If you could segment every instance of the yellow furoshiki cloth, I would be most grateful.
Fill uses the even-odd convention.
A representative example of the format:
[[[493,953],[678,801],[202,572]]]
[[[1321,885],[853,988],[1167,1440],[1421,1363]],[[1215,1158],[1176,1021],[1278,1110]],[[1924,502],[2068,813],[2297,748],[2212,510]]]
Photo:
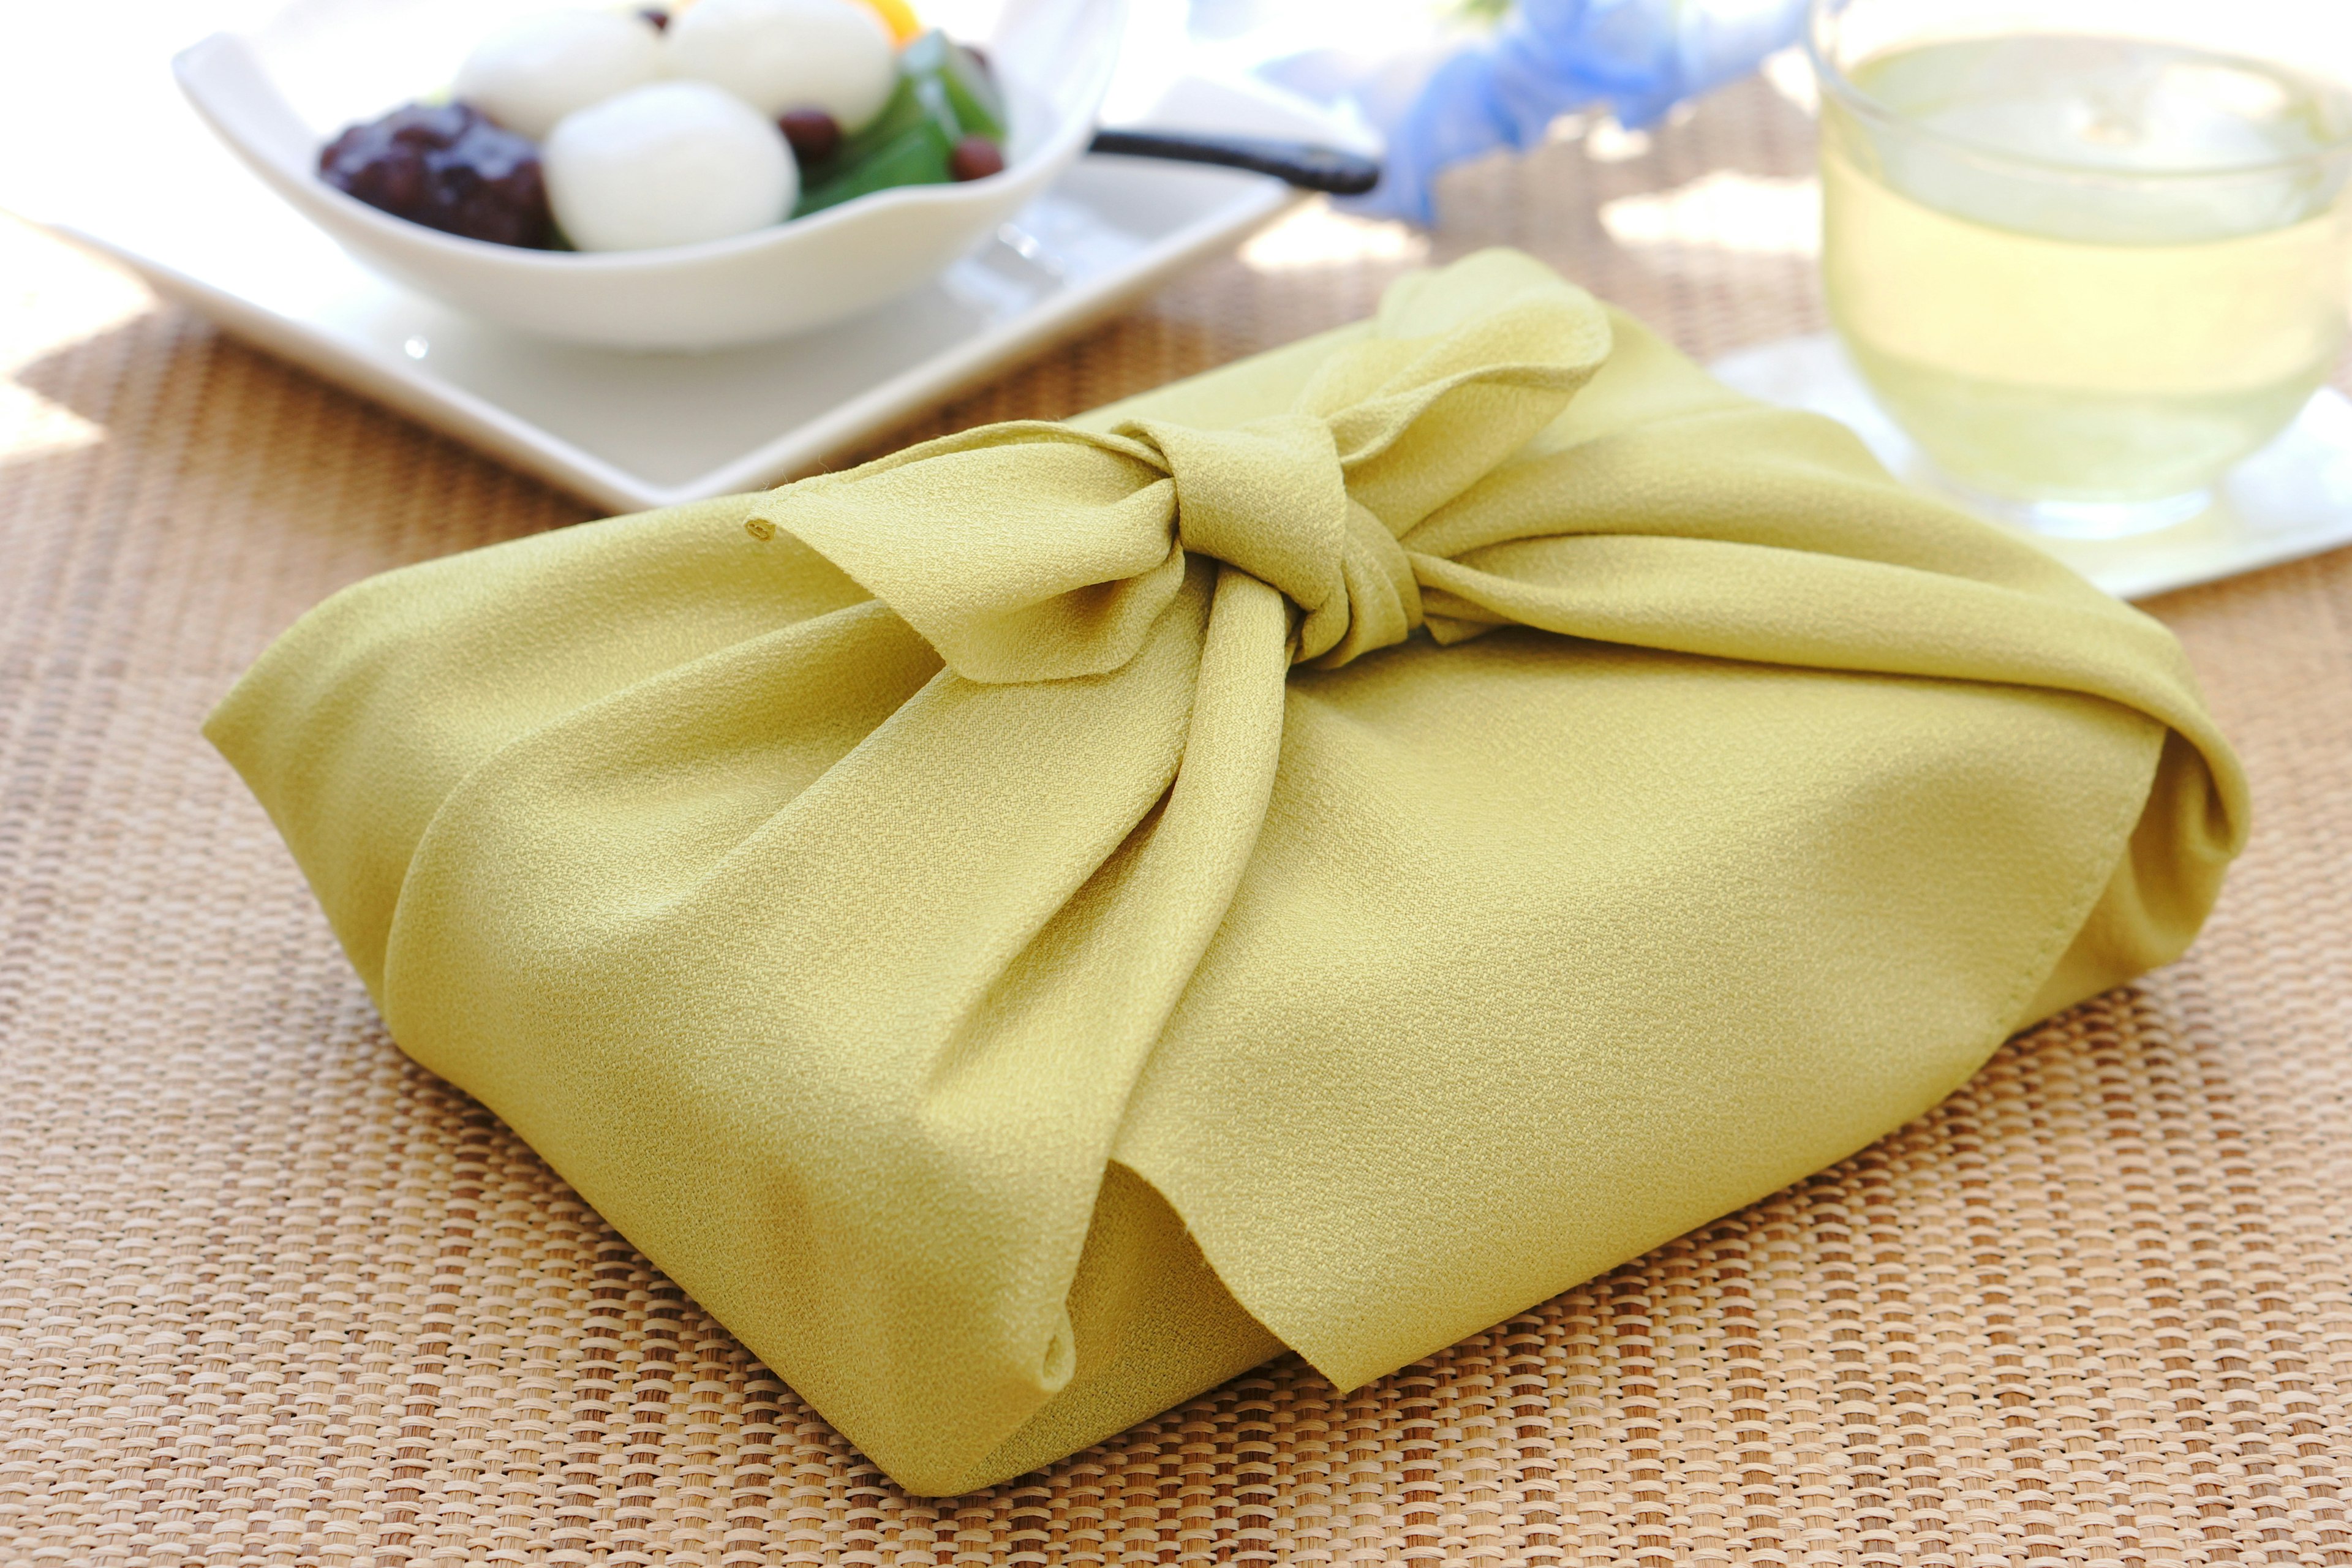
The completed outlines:
[[[1843,1156],[1933,1105],[2016,1028],[2174,957],[2190,940],[2243,833],[2243,784],[2169,635],[2025,545],[1891,481],[1840,426],[1743,400],[1528,258],[1495,251],[1396,285],[1378,318],[1072,421],[991,426],[777,490],[582,526],[386,574],[336,595],[273,646],[212,717],[209,732],[272,812],[403,1047],[492,1107],[631,1240],[907,1488],[952,1494],[1046,1463],[1291,1347],[1344,1388],[1383,1374]]]

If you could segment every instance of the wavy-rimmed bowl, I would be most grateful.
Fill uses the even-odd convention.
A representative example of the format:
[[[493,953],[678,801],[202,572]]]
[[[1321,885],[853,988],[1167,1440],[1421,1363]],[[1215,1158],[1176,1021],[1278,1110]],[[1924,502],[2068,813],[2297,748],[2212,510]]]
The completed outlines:
[[[656,250],[597,253],[533,251],[461,238],[389,216],[325,184],[314,173],[320,148],[333,132],[436,85],[429,75],[385,89],[404,13],[414,29],[445,26],[446,6],[421,0],[360,10],[344,0],[303,0],[256,35],[215,34],[179,54],[173,66],[181,89],[208,124],[270,187],[362,261],[407,287],[501,325],[573,342],[639,349],[709,349],[781,337],[843,319],[924,282],[1027,203],[1084,152],[1116,61],[1124,19],[1124,0],[1010,0],[984,43],[1009,100],[1012,124],[1004,172],[973,183],[888,189],[817,214],[731,238]],[[491,7],[469,7],[467,37],[484,30]]]

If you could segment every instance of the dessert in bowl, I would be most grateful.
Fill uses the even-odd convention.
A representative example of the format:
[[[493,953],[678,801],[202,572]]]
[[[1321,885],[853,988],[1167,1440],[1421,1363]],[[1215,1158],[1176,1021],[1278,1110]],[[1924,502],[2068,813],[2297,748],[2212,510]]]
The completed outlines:
[[[550,9],[547,2],[457,6],[441,0],[360,8],[345,0],[302,0],[255,35],[215,35],[184,52],[173,64],[181,87],[201,115],[268,184],[363,262],[403,284],[484,319],[545,336],[617,348],[689,349],[728,346],[791,334],[856,314],[929,279],[1037,194],[1085,150],[1118,53],[1122,0],[1010,0],[980,42],[1002,107],[1001,168],[937,184],[857,185],[839,160],[808,154],[786,122],[774,133],[796,144],[784,200],[772,185],[757,200],[791,216],[721,237],[632,247],[631,240],[676,237],[624,222],[575,248],[538,248],[528,234],[485,241],[389,211],[329,182],[320,163],[347,133],[383,124],[394,111],[442,116],[445,141],[485,132],[456,119],[478,109],[461,100],[400,107],[450,85],[478,86],[476,58],[452,72],[467,42]],[[700,97],[687,111],[723,123],[718,90],[697,78],[657,73],[634,80],[625,61],[612,71],[613,94],[563,114],[562,94],[535,105],[525,92],[498,101],[558,146],[590,118],[629,108],[633,96]],[[626,145],[631,128],[606,126],[602,146]],[[734,146],[753,168],[749,132],[737,125]],[[563,180],[550,179],[562,217]],[[760,103],[737,120],[764,116],[772,106]],[[593,156],[572,161],[573,171],[596,167]]]

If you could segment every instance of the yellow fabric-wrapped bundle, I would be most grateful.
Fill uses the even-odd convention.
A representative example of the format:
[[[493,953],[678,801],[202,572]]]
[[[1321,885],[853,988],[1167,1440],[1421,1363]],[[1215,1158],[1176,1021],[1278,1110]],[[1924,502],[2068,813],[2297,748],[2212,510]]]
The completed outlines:
[[[1839,426],[1744,401],[1528,258],[1496,251],[1398,284],[1376,319],[1073,421],[987,427],[774,491],[589,525],[391,574],[339,594],[274,646],[213,716],[209,731],[273,814],[402,1047],[501,1115],[633,1241],[908,1489],[953,1494],[1045,1464],[1291,1347],[1344,1388],[1382,1374],[1847,1154],[1945,1096],[2011,1031],[2176,956],[2192,937],[2243,834],[2243,784],[2169,635],[2028,547],[1891,481]]]

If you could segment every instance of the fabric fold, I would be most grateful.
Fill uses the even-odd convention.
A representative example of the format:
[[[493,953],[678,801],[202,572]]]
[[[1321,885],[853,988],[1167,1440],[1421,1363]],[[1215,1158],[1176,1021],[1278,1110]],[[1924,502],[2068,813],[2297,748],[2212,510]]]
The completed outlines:
[[[1524,257],[1495,251],[1398,284],[1373,321],[1067,422],[986,426],[777,490],[535,537],[364,583],[307,616],[230,693],[208,730],[273,814],[404,1050],[488,1103],[629,1237],[904,1485],[953,1493],[1050,1461],[1290,1345],[1344,1387],[1380,1375],[1853,1151],[1948,1094],[2011,1030],[2176,955],[2193,936],[2245,831],[2244,784],[2170,636],[2024,544],[1894,482],[1836,426],[1737,399],[1648,334]]]

